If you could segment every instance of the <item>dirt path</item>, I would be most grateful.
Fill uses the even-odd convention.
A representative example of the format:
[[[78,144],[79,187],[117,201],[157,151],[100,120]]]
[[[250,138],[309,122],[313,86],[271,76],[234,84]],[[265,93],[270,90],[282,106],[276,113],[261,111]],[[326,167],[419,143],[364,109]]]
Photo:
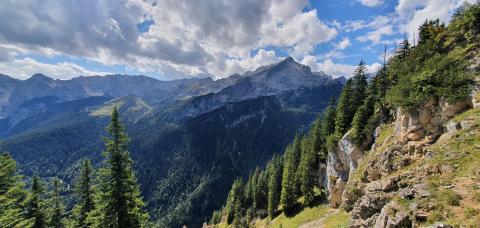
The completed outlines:
[[[318,228],[323,227],[322,225],[324,220],[330,216],[336,213],[339,213],[339,209],[330,209],[328,213],[327,213],[323,216],[316,220],[300,225],[299,228]]]

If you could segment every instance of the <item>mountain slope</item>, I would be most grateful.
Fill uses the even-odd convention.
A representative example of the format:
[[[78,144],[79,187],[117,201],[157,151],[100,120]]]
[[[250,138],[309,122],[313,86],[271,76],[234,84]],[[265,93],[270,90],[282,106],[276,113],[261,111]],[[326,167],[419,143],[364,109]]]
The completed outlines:
[[[184,224],[199,226],[212,210],[218,209],[226,196],[231,181],[238,175],[246,175],[250,169],[258,165],[263,166],[273,153],[281,153],[288,141],[292,139],[296,132],[308,128],[315,116],[326,107],[331,97],[336,97],[343,86],[342,82],[321,74],[310,72],[309,68],[288,59],[277,64],[263,67],[256,73],[250,72],[215,81],[204,79],[196,79],[167,82],[158,82],[154,79],[145,79],[140,76],[115,76],[74,79],[70,81],[57,81],[38,75],[31,80],[38,80],[46,89],[35,98],[23,98],[24,102],[17,107],[15,113],[25,110],[25,114],[12,126],[13,115],[5,119],[10,130],[0,146],[2,150],[10,152],[27,175],[35,173],[45,177],[58,175],[70,184],[79,160],[88,156],[97,165],[103,148],[101,138],[108,120],[109,111],[113,106],[117,106],[131,138],[129,149],[136,163],[135,167],[143,195],[154,218],[159,219],[159,223],[168,226],[180,226]],[[79,88],[78,99],[63,96],[60,92],[66,85]],[[148,83],[144,90],[138,92],[135,83]],[[211,93],[198,96],[191,95],[206,91]],[[301,83],[292,83],[298,78]]]

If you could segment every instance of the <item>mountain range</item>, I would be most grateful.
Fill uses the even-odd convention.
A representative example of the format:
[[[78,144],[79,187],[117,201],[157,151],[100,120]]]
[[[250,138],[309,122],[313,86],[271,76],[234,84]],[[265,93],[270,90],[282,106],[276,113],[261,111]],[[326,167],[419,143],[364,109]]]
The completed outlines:
[[[328,104],[330,99],[338,96],[344,84],[345,78],[333,78],[323,73],[311,71],[309,67],[301,64],[289,57],[277,63],[222,79],[196,78],[168,81],[162,81],[144,76],[119,75],[80,77],[69,80],[56,80],[38,73],[26,80],[18,80],[5,75],[0,76],[0,151],[9,151],[18,162],[25,175],[37,174],[44,177],[60,176],[66,183],[72,183],[82,158],[91,158],[95,166],[99,164],[103,147],[101,137],[104,133],[112,108],[117,107],[131,139],[129,148],[132,154],[143,197],[147,201],[149,211],[161,226],[176,227],[186,224],[197,228],[212,211],[219,208],[225,200],[228,189],[235,177],[248,175],[249,171],[257,166],[264,166],[274,153],[281,153],[297,132],[307,129],[315,118]]]

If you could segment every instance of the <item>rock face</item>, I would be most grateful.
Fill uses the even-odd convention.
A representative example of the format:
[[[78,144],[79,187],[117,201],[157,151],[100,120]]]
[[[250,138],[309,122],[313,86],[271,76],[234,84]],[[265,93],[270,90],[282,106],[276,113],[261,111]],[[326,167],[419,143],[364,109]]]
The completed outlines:
[[[419,141],[424,139],[427,141],[435,140],[444,130],[444,124],[446,124],[448,120],[456,114],[473,107],[471,99],[465,99],[463,100],[452,104],[445,101],[438,101],[440,102],[430,101],[424,104],[417,112],[413,114],[402,108],[397,108],[396,112],[395,129],[395,135],[399,136],[401,140],[408,141]]]
[[[337,149],[335,151],[329,152],[327,159],[327,168],[326,172],[327,178],[327,184],[329,192],[329,198],[330,206],[334,207],[338,207],[342,200],[343,189],[345,184],[348,180],[352,172],[356,170],[358,162],[361,158],[364,152],[356,146],[350,139],[352,133],[348,132],[339,140]]]

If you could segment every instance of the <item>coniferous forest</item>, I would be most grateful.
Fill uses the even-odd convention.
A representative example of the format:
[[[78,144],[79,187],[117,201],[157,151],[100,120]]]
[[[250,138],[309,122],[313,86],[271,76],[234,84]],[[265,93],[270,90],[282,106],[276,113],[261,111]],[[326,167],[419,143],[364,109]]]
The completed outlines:
[[[75,186],[75,204],[72,210],[66,212],[64,197],[62,192],[65,188],[57,177],[48,181],[35,176],[31,177],[25,184],[25,178],[18,173],[16,163],[9,154],[1,154],[1,181],[2,185],[0,203],[1,210],[0,217],[0,223],[1,227],[105,227],[150,227],[149,215],[145,210],[145,203],[142,199],[134,171],[132,168],[133,162],[126,147],[129,140],[123,125],[120,121],[116,106],[111,113],[111,121],[107,128],[108,136],[104,137],[105,149],[102,153],[104,160],[101,167],[95,170],[87,158],[83,161]]]

